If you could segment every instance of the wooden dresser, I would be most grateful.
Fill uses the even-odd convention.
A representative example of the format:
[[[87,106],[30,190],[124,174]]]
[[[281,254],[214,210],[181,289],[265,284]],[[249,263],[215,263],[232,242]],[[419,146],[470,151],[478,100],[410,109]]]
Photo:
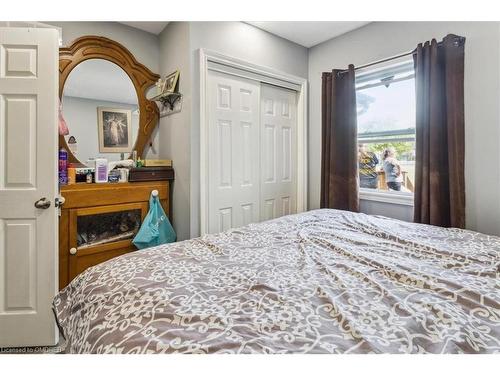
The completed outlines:
[[[59,289],[63,288],[74,278],[86,269],[117,256],[137,250],[132,243],[132,239],[148,211],[150,194],[154,190],[158,190],[159,198],[163,208],[171,221],[170,184],[174,177],[172,172],[172,179],[167,181],[90,184],[82,183],[61,187],[61,195],[65,198],[59,221]]]

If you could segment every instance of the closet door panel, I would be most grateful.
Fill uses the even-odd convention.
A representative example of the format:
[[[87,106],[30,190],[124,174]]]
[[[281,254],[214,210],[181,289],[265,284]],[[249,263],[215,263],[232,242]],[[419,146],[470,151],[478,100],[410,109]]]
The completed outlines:
[[[296,186],[297,146],[297,100],[295,91],[269,85],[261,84],[261,119],[260,123],[262,152],[261,157],[261,185],[260,204],[262,208],[261,213],[261,220],[267,220],[289,214],[296,213]]]
[[[260,183],[259,160],[259,108],[260,84],[256,82],[218,72],[210,71],[207,88],[209,112],[208,137],[208,207],[209,215],[208,232],[215,233],[259,221],[259,189]]]

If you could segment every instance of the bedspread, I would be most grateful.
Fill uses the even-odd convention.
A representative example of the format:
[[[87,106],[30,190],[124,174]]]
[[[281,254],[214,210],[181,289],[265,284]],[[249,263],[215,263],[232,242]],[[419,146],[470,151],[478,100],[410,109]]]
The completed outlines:
[[[216,234],[130,253],[93,267],[81,274],[56,296],[53,305],[58,323],[67,341],[66,351],[72,353],[477,353],[500,352],[500,238],[460,229],[448,229],[343,211],[323,209],[280,218]]]

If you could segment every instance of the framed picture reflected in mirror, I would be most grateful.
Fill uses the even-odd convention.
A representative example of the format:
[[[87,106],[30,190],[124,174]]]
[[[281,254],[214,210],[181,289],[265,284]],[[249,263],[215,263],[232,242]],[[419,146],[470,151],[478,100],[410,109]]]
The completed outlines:
[[[102,107],[98,107],[98,124],[99,146],[99,153],[115,153],[132,152],[132,135],[131,110],[126,109]]]

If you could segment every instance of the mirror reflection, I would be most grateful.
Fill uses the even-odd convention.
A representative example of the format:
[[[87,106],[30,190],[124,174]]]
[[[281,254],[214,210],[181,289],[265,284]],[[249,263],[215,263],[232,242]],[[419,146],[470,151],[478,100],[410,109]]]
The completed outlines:
[[[71,151],[80,162],[88,164],[90,159],[105,158],[109,161],[121,160],[122,156],[127,158],[133,147],[137,136],[139,121],[138,98],[132,82],[124,70],[114,63],[101,59],[94,59],[84,61],[74,68],[65,82],[62,101],[63,114],[69,129],[69,134],[65,136],[68,146]]]

